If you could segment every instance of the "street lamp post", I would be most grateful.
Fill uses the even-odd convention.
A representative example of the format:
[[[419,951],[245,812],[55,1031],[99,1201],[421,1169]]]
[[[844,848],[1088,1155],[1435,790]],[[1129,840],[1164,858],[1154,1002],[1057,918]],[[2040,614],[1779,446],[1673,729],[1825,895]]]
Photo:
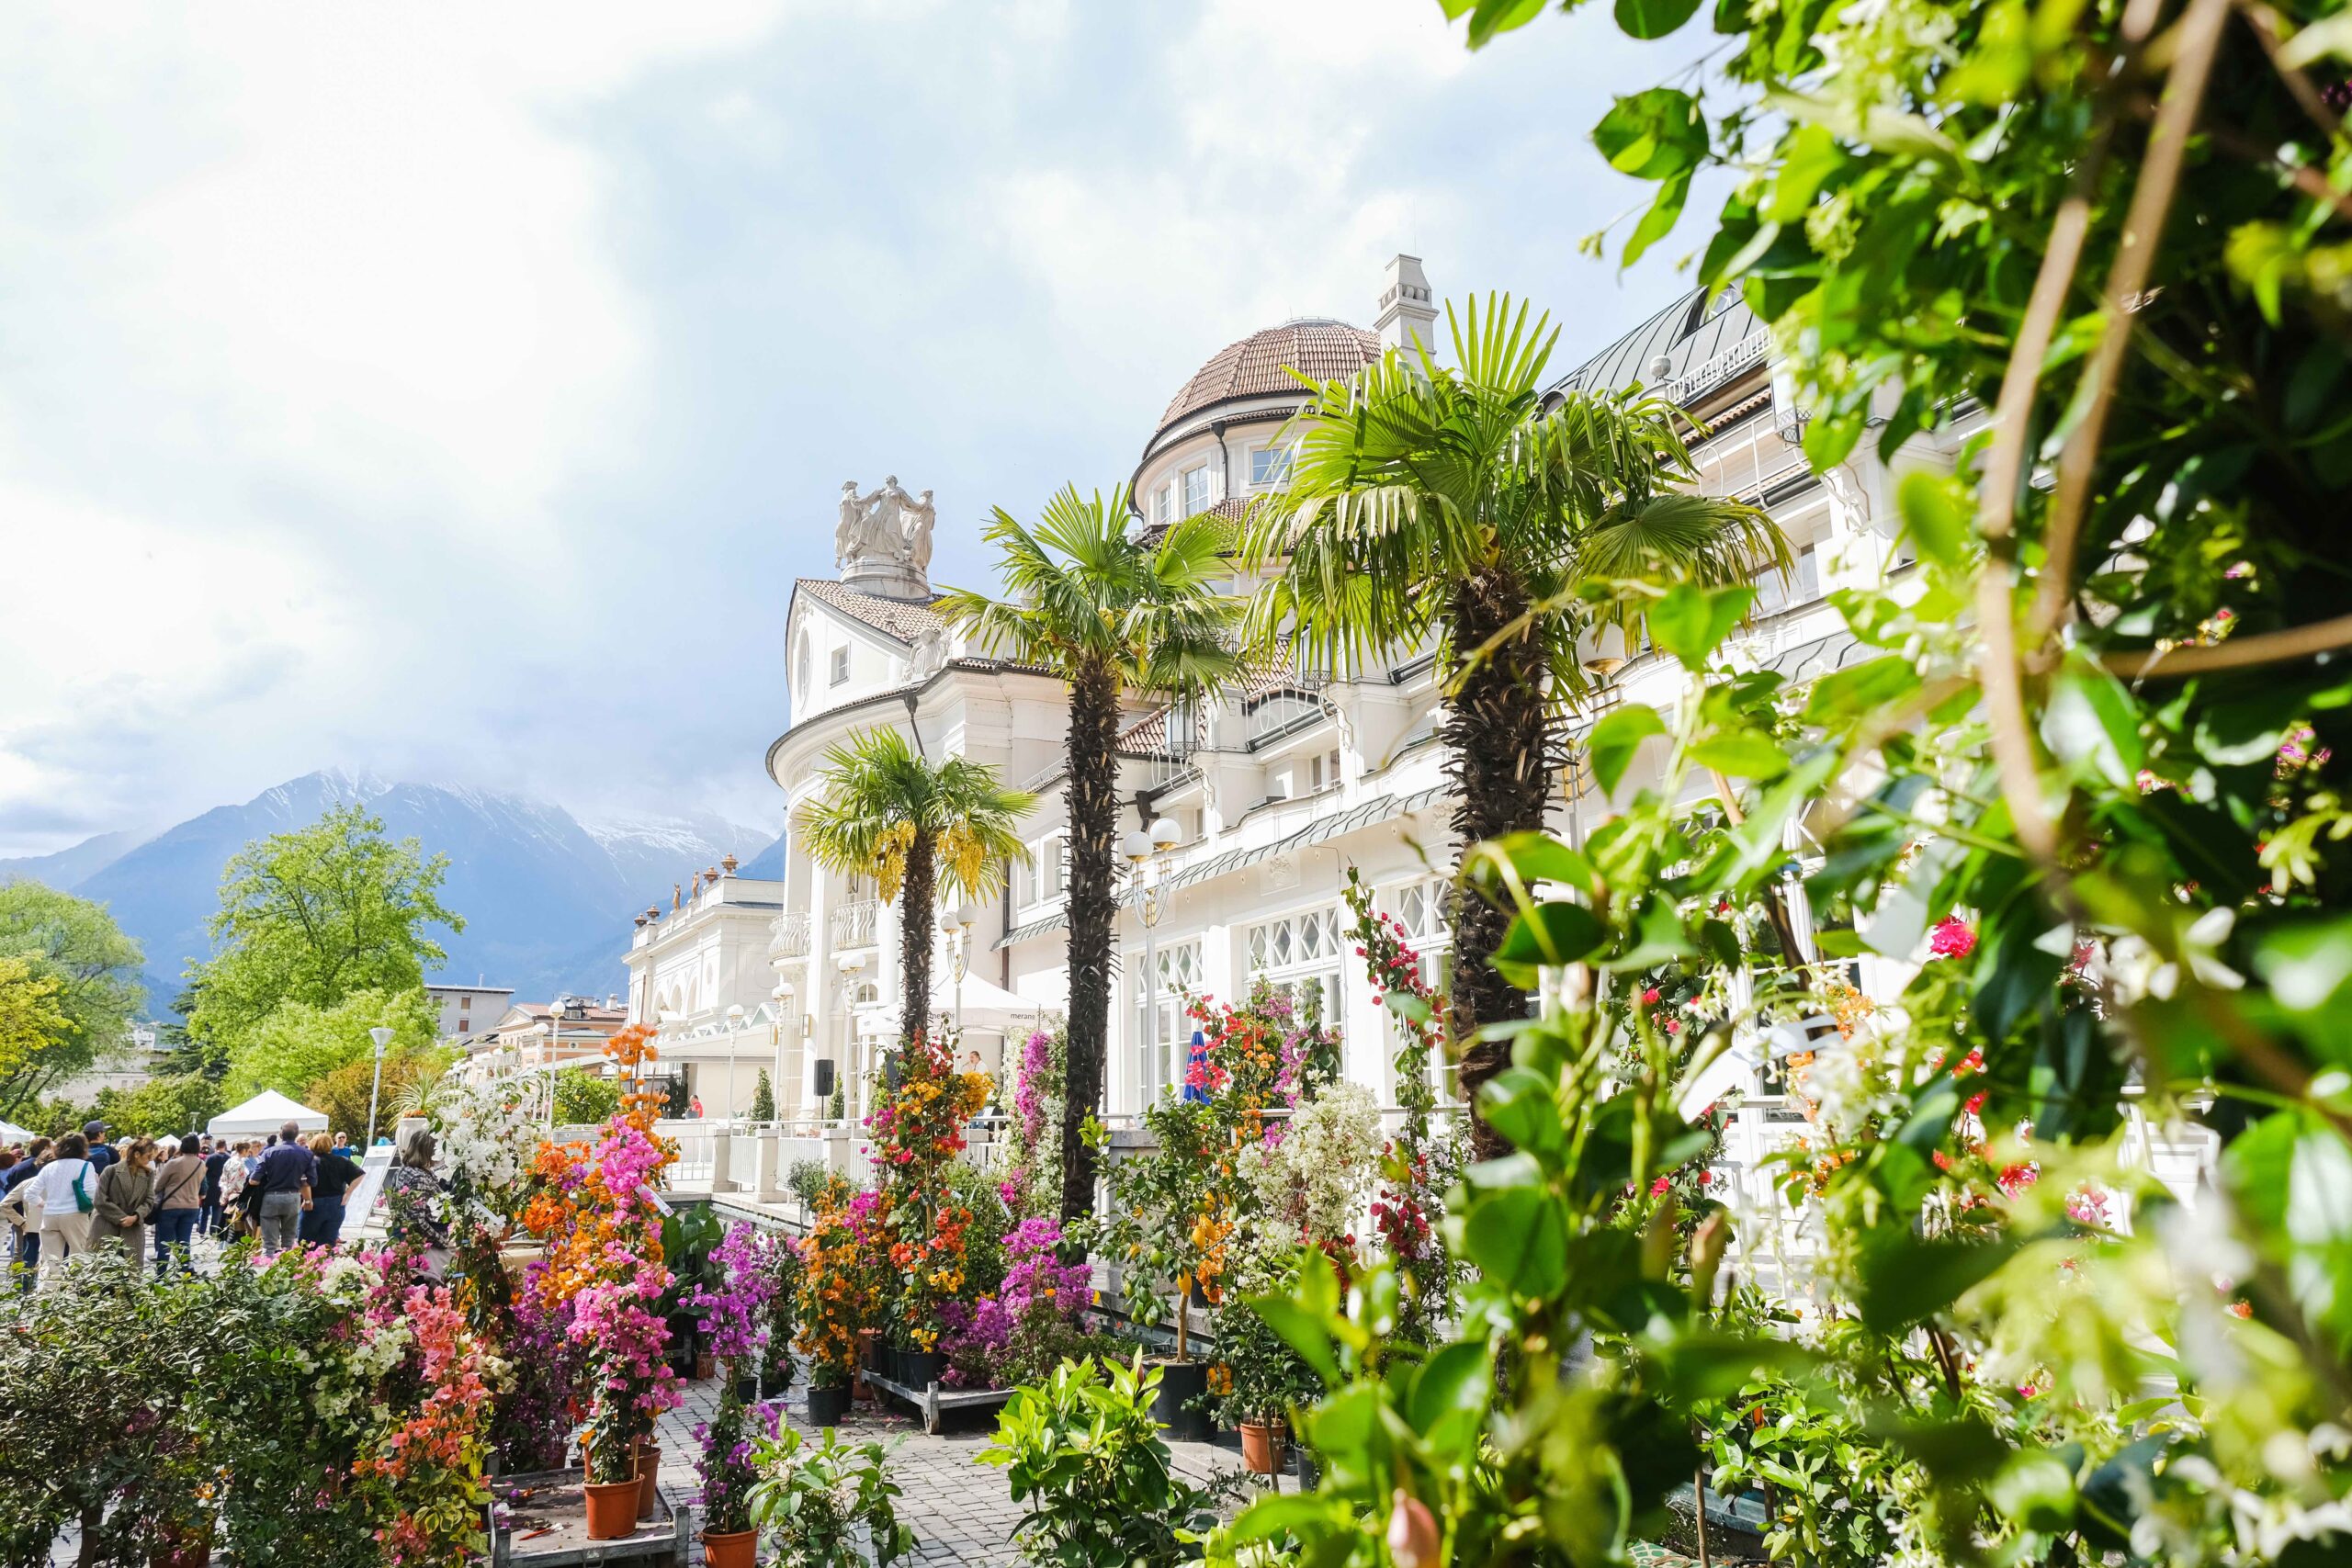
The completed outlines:
[[[736,1064],[738,1038],[746,1010],[739,1003],[730,1005],[726,1011],[729,1034],[728,1122],[731,1131],[737,1119],[737,1085]]]
[[[365,1148],[374,1147],[383,1057],[395,1032],[389,1026],[375,1026],[368,1031],[374,1048],[374,1066]]]
[[[958,903],[950,907],[942,914],[941,928],[951,943],[951,970],[955,995],[954,1009],[955,1023],[959,1038],[962,1027],[962,983],[969,970],[969,935],[975,921],[975,915],[971,907]]]
[[[1176,823],[1162,816],[1152,821],[1148,831],[1131,831],[1122,838],[1122,850],[1131,866],[1131,881],[1145,940],[1142,1030],[1146,1066],[1149,1066],[1157,1045],[1158,1023],[1156,1006],[1156,928],[1166,910],[1166,897],[1161,874],[1180,835]]]

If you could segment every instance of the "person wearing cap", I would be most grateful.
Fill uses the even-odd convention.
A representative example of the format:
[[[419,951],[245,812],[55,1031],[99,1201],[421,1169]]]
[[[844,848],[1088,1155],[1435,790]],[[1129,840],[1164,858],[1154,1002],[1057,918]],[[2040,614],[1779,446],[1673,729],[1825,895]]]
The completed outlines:
[[[114,1146],[107,1140],[107,1127],[103,1120],[93,1120],[84,1124],[82,1134],[88,1145],[88,1160],[94,1171],[100,1174],[119,1157]]]
[[[300,1143],[300,1125],[289,1121],[283,1128],[277,1142],[264,1154],[253,1176],[261,1192],[257,1218],[265,1255],[275,1256],[295,1241],[301,1215],[313,1208],[313,1191],[317,1178],[315,1156]]]

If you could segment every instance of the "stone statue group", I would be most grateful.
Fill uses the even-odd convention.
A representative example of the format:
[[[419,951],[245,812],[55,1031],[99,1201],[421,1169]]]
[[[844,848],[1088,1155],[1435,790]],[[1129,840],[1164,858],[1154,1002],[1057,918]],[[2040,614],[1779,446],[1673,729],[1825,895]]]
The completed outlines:
[[[917,572],[928,572],[935,516],[931,490],[924,490],[918,498],[908,495],[893,474],[876,491],[860,497],[855,480],[844,481],[836,532],[836,563],[842,567],[859,560],[882,559],[910,566]]]

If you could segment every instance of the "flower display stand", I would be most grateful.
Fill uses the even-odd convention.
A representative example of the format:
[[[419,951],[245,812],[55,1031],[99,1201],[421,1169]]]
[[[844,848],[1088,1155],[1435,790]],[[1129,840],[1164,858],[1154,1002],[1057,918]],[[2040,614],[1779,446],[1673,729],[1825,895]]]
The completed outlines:
[[[926,1435],[938,1435],[944,1416],[952,1411],[997,1409],[1011,1400],[1012,1389],[971,1390],[944,1387],[934,1382],[920,1388],[868,1371],[864,1375],[865,1382],[874,1389],[912,1407],[922,1418]]]
[[[493,1568],[567,1568],[572,1565],[639,1562],[683,1568],[688,1563],[692,1510],[673,1510],[665,1498],[657,1502],[652,1518],[640,1521],[632,1535],[593,1541],[587,1534],[583,1471],[576,1469],[501,1477],[492,1482],[490,1562]]]

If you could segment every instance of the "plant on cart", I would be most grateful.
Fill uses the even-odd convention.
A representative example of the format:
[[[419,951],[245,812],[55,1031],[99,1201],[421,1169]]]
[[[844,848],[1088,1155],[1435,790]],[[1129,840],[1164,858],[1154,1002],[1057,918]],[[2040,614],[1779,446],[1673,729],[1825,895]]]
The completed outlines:
[[[761,1235],[756,1265],[768,1279],[764,1336],[758,1371],[763,1398],[779,1397],[790,1385],[796,1371],[791,1351],[797,1330],[801,1293],[805,1286],[806,1265],[797,1241],[779,1234],[768,1233]]]
[[[709,1255],[705,1282],[687,1293],[682,1304],[693,1315],[700,1348],[725,1364],[729,1380],[752,1372],[767,1341],[770,1303],[776,1286],[765,1262],[768,1247],[758,1229],[746,1223],[729,1226]]]
[[[956,1072],[952,1037],[918,1032],[898,1055],[898,1083],[866,1122],[879,1182],[874,1213],[896,1289],[889,1315],[895,1345],[925,1352],[935,1348],[941,1329],[939,1310],[945,1302],[969,1299],[965,1236],[975,1217],[955,1190],[948,1168],[966,1147],[964,1126],[986,1103],[988,1082],[984,1075]]]
[[[1186,1300],[1196,1288],[1216,1300],[1236,1213],[1229,1122],[1216,1101],[1164,1099],[1142,1113],[1152,1145],[1113,1162],[1109,1173],[1113,1202],[1105,1250],[1121,1263],[1121,1292],[1138,1320],[1159,1315],[1135,1310],[1147,1298],[1166,1299],[1175,1326],[1177,1360],[1188,1359],[1190,1351]]]
[[[859,1333],[872,1325],[870,1302],[865,1291],[868,1245],[861,1234],[856,1210],[859,1198],[871,1199],[870,1193],[845,1201],[821,1202],[809,1234],[800,1244],[803,1265],[797,1311],[797,1347],[809,1362],[812,1385],[820,1389],[845,1389],[853,1382],[860,1352]]]
[[[887,1469],[891,1447],[876,1442],[844,1444],[830,1427],[814,1440],[780,1421],[772,1435],[754,1441],[752,1460],[759,1478],[751,1491],[750,1521],[776,1550],[776,1568],[884,1568],[914,1551],[918,1543],[913,1530],[898,1518],[895,1501],[903,1494]]]
[[[1242,1483],[1237,1476],[1204,1490],[1179,1479],[1151,1411],[1160,1374],[1146,1371],[1139,1352],[1129,1365],[1090,1359],[1064,1363],[1038,1385],[1020,1387],[1001,1414],[995,1438],[978,1459],[1005,1470],[1012,1495],[1025,1509],[1015,1536],[1027,1561],[1064,1568],[1160,1568],[1199,1557],[1198,1536],[1215,1524],[1218,1501]]]

